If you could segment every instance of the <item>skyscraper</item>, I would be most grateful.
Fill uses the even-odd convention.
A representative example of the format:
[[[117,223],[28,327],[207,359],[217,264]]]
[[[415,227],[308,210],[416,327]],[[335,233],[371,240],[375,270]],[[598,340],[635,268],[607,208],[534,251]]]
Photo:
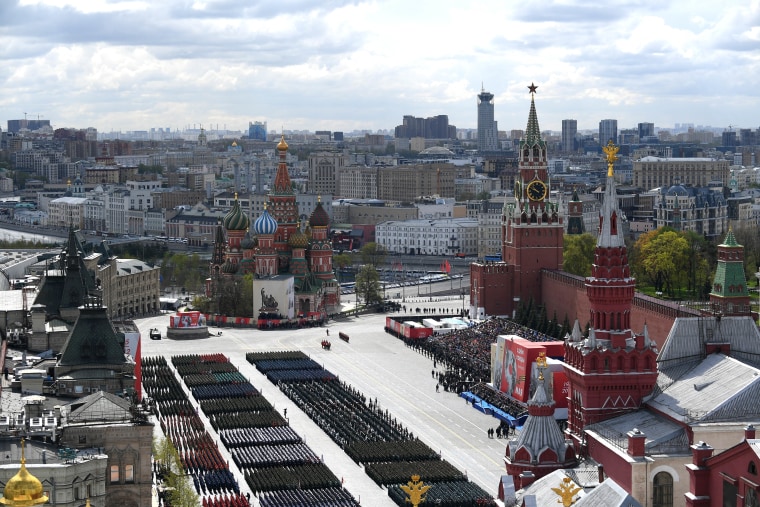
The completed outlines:
[[[604,147],[611,139],[614,143],[618,143],[617,135],[617,120],[613,119],[605,119],[600,121],[599,126],[599,144]]]
[[[654,128],[654,123],[638,123],[638,137],[640,143],[650,142],[656,139]]]
[[[494,95],[486,91],[482,88],[478,98],[477,128],[478,132],[478,148],[479,152],[494,151],[498,148],[497,131],[497,124],[494,120],[494,106],[493,101]]]
[[[575,152],[577,148],[576,142],[577,128],[577,120],[571,119],[562,120],[561,148],[563,152]]]

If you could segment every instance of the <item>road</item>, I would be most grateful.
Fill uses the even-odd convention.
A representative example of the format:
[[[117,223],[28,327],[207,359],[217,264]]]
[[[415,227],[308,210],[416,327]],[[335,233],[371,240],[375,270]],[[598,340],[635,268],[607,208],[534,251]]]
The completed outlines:
[[[329,323],[331,350],[322,350],[320,342],[327,337],[325,328],[308,328],[299,330],[265,331],[224,328],[221,335],[193,341],[176,341],[165,338],[168,314],[136,321],[142,335],[142,357],[162,355],[168,358],[180,354],[223,353],[279,411],[286,407],[291,425],[337,476],[344,479],[346,488],[365,506],[394,506],[384,489],[379,487],[314,423],[245,359],[245,353],[252,351],[301,350],[369,398],[375,399],[416,436],[433,449],[440,451],[443,457],[491,495],[496,497],[499,478],[505,471],[502,458],[505,451],[506,440],[487,438],[487,429],[498,424],[497,420],[474,409],[455,394],[435,391],[436,380],[432,378],[433,362],[383,331],[385,315],[377,314]],[[462,305],[459,299],[436,301],[434,306],[456,309]],[[165,337],[159,341],[148,340],[148,334],[151,327],[158,327]],[[408,297],[406,304],[431,305],[428,298]],[[350,336],[349,344],[337,338],[340,330]],[[236,471],[244,491],[248,488],[241,475]],[[213,436],[215,431],[209,425],[207,429]],[[215,333],[220,329],[210,328]]]

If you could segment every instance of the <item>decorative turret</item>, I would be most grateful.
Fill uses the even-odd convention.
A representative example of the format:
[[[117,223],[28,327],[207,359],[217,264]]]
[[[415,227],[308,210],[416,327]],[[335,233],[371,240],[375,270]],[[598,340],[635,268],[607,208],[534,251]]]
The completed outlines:
[[[518,437],[511,439],[508,445],[505,460],[507,472],[514,477],[515,484],[518,489],[523,487],[521,475],[530,471],[537,480],[556,470],[566,468],[574,468],[577,464],[577,459],[571,441],[565,439],[554,417],[555,402],[547,392],[544,375],[546,367],[546,358],[543,352],[536,361],[538,372],[538,376],[534,394],[528,402],[528,409],[529,415]]]

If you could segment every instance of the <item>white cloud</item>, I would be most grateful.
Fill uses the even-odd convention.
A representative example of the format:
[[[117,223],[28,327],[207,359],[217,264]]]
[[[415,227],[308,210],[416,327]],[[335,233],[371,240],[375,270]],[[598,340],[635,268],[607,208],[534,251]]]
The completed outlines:
[[[757,126],[753,107],[760,79],[760,0],[721,2],[676,0],[672,2],[621,0],[604,4],[583,0],[507,2],[500,0],[476,0],[466,3],[450,0],[328,0],[318,3],[302,0],[240,2],[233,0],[163,0],[159,2],[90,0],[21,0],[16,4],[0,3],[0,56],[6,64],[0,68],[0,116],[17,119],[23,111],[42,111],[56,125],[135,129],[212,121],[242,130],[251,119],[263,119],[295,129],[394,128],[406,113],[421,117],[448,113],[452,125],[474,128],[476,121],[475,97],[482,85],[495,94],[496,118],[501,129],[524,128],[529,99],[526,84],[539,84],[537,103],[542,129],[559,129],[561,118],[576,117],[580,128],[594,128],[602,118],[617,118],[621,127],[644,121]]]

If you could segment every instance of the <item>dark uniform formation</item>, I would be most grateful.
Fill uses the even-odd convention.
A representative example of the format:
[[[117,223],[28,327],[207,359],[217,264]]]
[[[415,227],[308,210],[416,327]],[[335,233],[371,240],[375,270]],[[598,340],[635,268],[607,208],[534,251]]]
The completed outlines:
[[[305,413],[327,433],[356,462],[364,465],[366,473],[379,485],[388,487],[389,495],[398,505],[405,505],[406,496],[399,496],[399,486],[406,483],[413,474],[420,474],[423,481],[431,487],[426,494],[427,503],[451,507],[467,507],[477,505],[496,506],[494,499],[446,461],[441,459],[440,455],[418,440],[386,410],[381,409],[376,399],[368,399],[349,385],[338,380],[336,376],[325,370],[320,374],[316,369],[294,370],[288,362],[310,365],[308,358],[301,352],[285,352],[250,353],[245,357],[272,381]]]
[[[158,420],[163,432],[178,451],[184,470],[190,477],[204,507],[250,507],[250,502],[240,492],[238,484],[214,441],[206,430],[204,425],[166,361],[163,357],[143,358],[143,386],[146,392],[155,402]],[[170,506],[169,497],[164,496],[163,505]]]
[[[292,429],[285,420],[238,371],[223,354],[174,356],[172,363],[200,404],[200,408],[208,418],[245,478],[252,492],[257,495],[261,506],[316,505],[334,507],[354,507],[358,504],[348,492],[342,489],[338,479]]]

